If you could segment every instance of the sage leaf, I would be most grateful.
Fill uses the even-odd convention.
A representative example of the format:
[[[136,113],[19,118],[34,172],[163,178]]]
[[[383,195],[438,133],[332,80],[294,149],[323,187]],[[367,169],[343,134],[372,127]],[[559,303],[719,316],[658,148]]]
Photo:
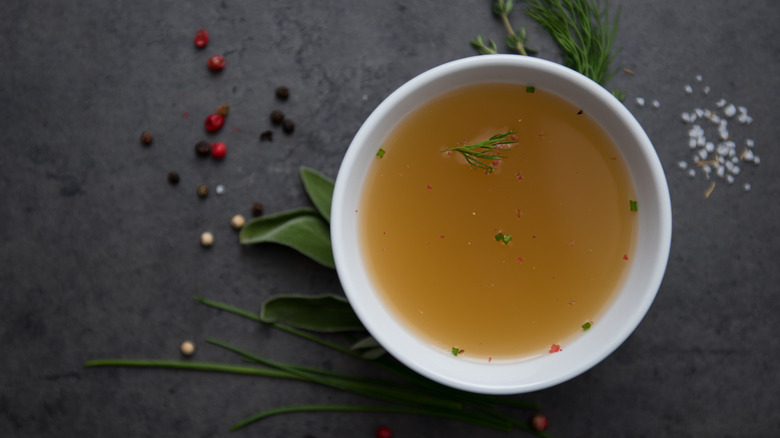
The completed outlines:
[[[260,315],[263,322],[285,324],[293,327],[318,332],[330,333],[348,331],[361,331],[365,329],[345,298],[335,295],[321,295],[317,296],[299,295],[277,295],[266,300],[263,304]]]
[[[373,336],[368,336],[354,343],[350,348],[353,350],[372,348],[380,347],[380,345]]]
[[[315,207],[326,221],[330,222],[330,215],[332,198],[335,184],[334,181],[321,173],[311,168],[305,167],[301,167],[300,172],[300,176],[305,190]]]
[[[287,246],[296,250],[323,265],[335,269],[335,264],[332,251],[329,227],[326,221],[314,209],[305,207],[254,219],[246,223],[239,234],[240,243],[244,245],[271,242]]]

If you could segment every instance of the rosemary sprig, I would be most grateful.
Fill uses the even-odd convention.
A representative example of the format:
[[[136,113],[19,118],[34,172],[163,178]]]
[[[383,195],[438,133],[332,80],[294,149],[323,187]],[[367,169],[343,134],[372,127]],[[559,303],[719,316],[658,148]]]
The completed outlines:
[[[610,18],[608,0],[604,0],[603,7],[601,0],[529,0],[527,14],[542,25],[552,36],[561,48],[564,58],[564,65],[578,71],[603,86],[617,71],[610,66],[614,58],[613,47],[620,15],[619,7],[613,22]]]
[[[496,134],[489,139],[478,143],[445,149],[441,152],[449,152],[454,151],[463,154],[468,164],[485,170],[486,173],[490,173],[495,169],[494,162],[505,158],[499,154],[504,145],[514,144],[518,141],[507,138],[517,133],[517,131],[509,131],[503,134]]]
[[[527,36],[525,27],[521,27],[517,33],[513,28],[508,18],[514,7],[514,0],[497,0],[492,4],[492,9],[495,15],[499,16],[506,30],[507,35],[505,40],[507,45],[510,49],[522,55],[536,54],[535,50],[526,47]],[[498,54],[496,45],[493,40],[488,39],[488,44],[486,45],[481,35],[479,35],[470,43],[482,54]]]

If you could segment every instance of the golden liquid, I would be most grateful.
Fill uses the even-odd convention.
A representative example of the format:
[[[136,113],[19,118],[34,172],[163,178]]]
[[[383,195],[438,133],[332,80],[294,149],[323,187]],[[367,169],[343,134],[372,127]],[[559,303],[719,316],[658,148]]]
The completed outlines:
[[[374,161],[361,196],[360,229],[370,273],[388,307],[420,335],[445,352],[457,347],[467,356],[480,359],[519,358],[548,352],[554,343],[566,348],[565,342],[581,331],[584,322],[598,323],[598,316],[608,305],[630,264],[638,212],[630,212],[629,201],[635,198],[633,185],[621,156],[609,137],[587,114],[553,94],[537,89],[530,94],[524,86],[497,83],[470,86],[445,94],[408,115],[381,147],[387,153]],[[511,145],[491,174],[467,164],[461,153],[442,153],[443,149],[481,141],[510,130],[516,131],[517,144]],[[508,245],[495,239],[498,232],[513,236]]]

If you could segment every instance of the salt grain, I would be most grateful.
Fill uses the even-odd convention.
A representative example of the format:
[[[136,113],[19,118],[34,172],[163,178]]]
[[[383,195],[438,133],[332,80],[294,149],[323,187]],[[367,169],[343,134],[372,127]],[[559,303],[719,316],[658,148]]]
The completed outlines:
[[[652,106],[657,109],[658,108],[660,108],[660,102],[657,100],[653,100],[652,102]]]
[[[745,140],[745,143],[747,147],[752,148],[755,146],[755,143],[753,139],[748,138],[748,139]]]
[[[703,78],[702,75],[696,75],[695,78],[697,82],[702,82]]]
[[[223,194],[225,189],[223,185],[217,185],[215,189],[216,194],[219,195]]]
[[[707,93],[708,95],[711,90],[712,89],[708,86],[705,86],[702,91],[706,96]]]
[[[689,169],[688,171],[688,175],[692,178],[694,178],[696,174],[696,173],[695,169]]]
[[[726,181],[730,184],[733,184],[735,182],[735,178],[731,175],[727,175],[726,177]]]
[[[688,168],[688,163],[685,161],[679,161],[677,164],[679,168],[684,170]]]
[[[727,103],[727,102],[725,99],[721,98],[721,99],[717,101],[715,105],[719,108],[723,108]]]
[[[737,112],[735,105],[731,104],[729,104],[729,105],[725,107],[723,111],[725,116],[730,118],[734,116]]]
[[[744,183],[743,186],[744,191],[749,192],[751,189],[752,188],[750,183]]]
[[[684,87],[684,91],[688,94],[692,94],[693,93],[693,89],[691,85],[685,85]]]
[[[643,107],[645,104],[645,99],[641,97],[636,97],[636,99],[635,99],[638,106]]]

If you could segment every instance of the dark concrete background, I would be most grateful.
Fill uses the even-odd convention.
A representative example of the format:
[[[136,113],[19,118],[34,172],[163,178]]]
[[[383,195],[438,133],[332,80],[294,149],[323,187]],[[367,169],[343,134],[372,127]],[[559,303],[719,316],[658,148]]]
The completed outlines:
[[[364,414],[300,414],[276,417],[232,434],[226,429],[236,421],[261,410],[296,404],[370,402],[358,397],[300,383],[235,376],[159,370],[84,369],[86,360],[107,357],[179,359],[179,342],[191,338],[198,344],[197,360],[240,363],[230,354],[204,343],[205,337],[217,337],[273,358],[351,372],[367,372],[366,366],[281,333],[199,305],[191,298],[196,294],[255,310],[265,298],[278,293],[340,293],[337,275],[287,249],[273,246],[241,248],[227,221],[260,200],[270,213],[308,204],[298,179],[298,168],[306,164],[334,177],[347,146],[365,117],[393,90],[412,77],[443,62],[476,54],[468,43],[478,33],[502,41],[503,30],[486,1],[256,1],[162,2],[143,0],[103,2],[5,0],[0,17],[0,145],[0,398],[0,436],[166,436],[370,437],[381,423],[391,426],[397,437],[506,436],[459,423],[404,415]],[[674,237],[667,274],[656,301],[637,331],[611,356],[590,371],[559,386],[517,398],[539,402],[551,421],[550,433],[556,437],[776,436],[780,423],[777,321],[780,247],[777,98],[780,82],[780,41],[776,36],[780,4],[773,0],[735,1],[624,0],[618,39],[617,66],[635,70],[634,76],[620,72],[609,85],[627,91],[626,104],[646,129],[667,172],[674,212]],[[681,112],[712,105],[719,96],[748,107],[755,123],[734,129],[735,135],[754,138],[761,166],[746,166],[733,187],[720,181],[709,200],[703,197],[707,184],[700,176],[691,180],[675,163],[690,158]],[[561,62],[551,37],[518,10],[511,16],[515,26],[525,25],[540,57]],[[273,143],[258,142],[259,133],[271,127],[266,115],[278,107],[297,123],[289,137],[275,129]],[[223,162],[196,159],[192,147],[201,139],[226,141],[230,152]],[[210,137],[202,129],[203,120],[219,103],[232,105],[225,129]],[[228,68],[216,75],[205,69],[207,57],[224,53]],[[200,27],[212,34],[208,48],[197,51],[191,40]],[[272,92],[277,85],[287,85],[293,94],[287,103],[276,102]],[[198,245],[203,230],[214,231],[217,243],[207,251]],[[201,201],[194,192],[201,182],[212,186],[212,195]],[[146,129],[155,134],[152,147],[141,146],[138,136]],[[662,103],[659,109],[637,106],[636,96]],[[178,187],[166,183],[166,173],[175,170],[182,176]],[[682,92],[685,83],[698,87],[692,96]],[[216,184],[225,184],[224,195],[213,195]],[[750,193],[740,189],[743,181],[753,184]]]

